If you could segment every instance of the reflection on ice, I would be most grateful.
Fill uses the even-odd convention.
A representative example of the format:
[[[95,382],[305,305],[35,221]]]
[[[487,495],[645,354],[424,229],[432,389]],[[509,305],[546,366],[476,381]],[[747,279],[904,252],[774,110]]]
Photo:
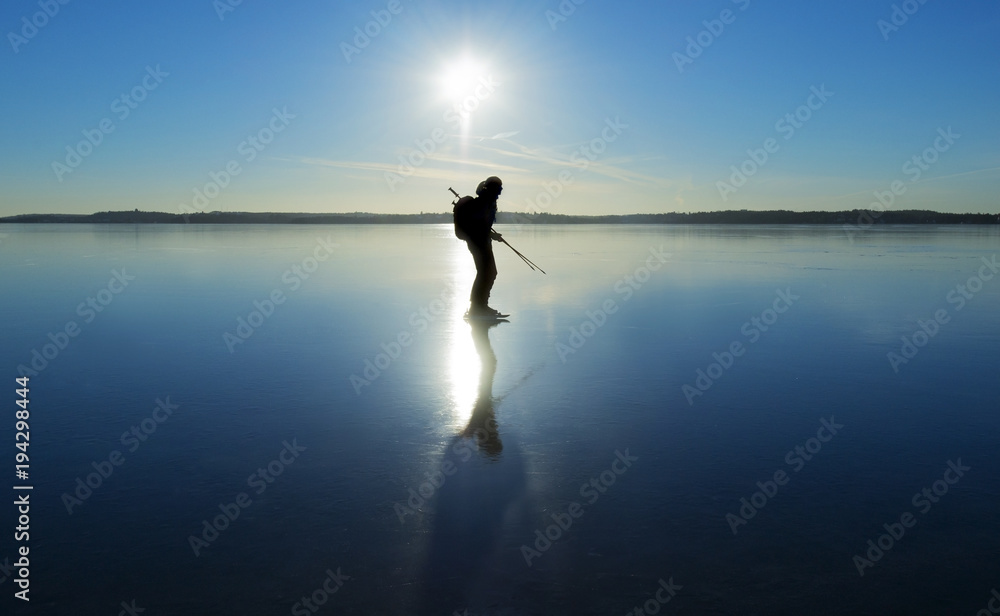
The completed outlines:
[[[495,412],[493,387],[498,361],[489,339],[489,331],[496,323],[473,321],[468,324],[471,334],[468,347],[458,339],[451,340],[453,356],[466,361],[457,365],[455,378],[463,380],[460,392],[452,397],[464,405],[456,408],[456,413],[467,417],[467,423],[448,441],[436,479],[440,484],[426,504],[433,517],[429,528],[426,566],[421,576],[422,587],[419,614],[439,614],[444,606],[467,607],[473,602],[489,598],[499,581],[496,574],[500,561],[509,560],[511,553],[502,549],[505,537],[517,535],[528,509],[523,506],[526,489],[525,473],[520,453],[514,448],[501,458],[504,448]],[[456,347],[464,349],[471,347],[473,358],[453,351]]]

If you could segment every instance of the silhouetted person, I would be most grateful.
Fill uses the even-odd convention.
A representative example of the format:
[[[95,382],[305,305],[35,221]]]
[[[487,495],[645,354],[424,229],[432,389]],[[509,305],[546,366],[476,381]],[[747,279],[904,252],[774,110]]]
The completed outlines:
[[[497,210],[497,200],[502,191],[502,182],[497,176],[492,176],[481,182],[476,191],[477,197],[462,207],[461,215],[456,217],[456,228],[461,231],[475,262],[477,273],[470,295],[469,316],[488,316],[500,313],[487,305],[497,272],[491,241],[503,238],[500,234],[492,230]]]

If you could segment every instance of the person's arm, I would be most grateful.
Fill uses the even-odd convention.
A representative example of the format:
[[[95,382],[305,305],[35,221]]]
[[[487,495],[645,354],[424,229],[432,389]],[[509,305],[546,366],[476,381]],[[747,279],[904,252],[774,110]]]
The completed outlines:
[[[502,241],[502,235],[492,229],[493,223],[494,225],[496,220],[497,208],[495,202],[490,209],[489,215],[490,231],[490,238],[495,241]]]

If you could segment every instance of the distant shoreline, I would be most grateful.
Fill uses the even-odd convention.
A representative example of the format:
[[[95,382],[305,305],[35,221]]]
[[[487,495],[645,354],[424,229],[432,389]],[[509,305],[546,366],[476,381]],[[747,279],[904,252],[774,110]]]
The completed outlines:
[[[498,212],[497,224],[817,224],[866,226],[873,224],[999,224],[998,214],[946,213],[924,210],[906,210],[875,212],[860,210],[829,212],[796,212],[783,210],[765,211],[730,210],[716,212],[643,214],[584,216],[542,213],[534,215],[512,212]],[[75,215],[69,214],[25,214],[0,218],[0,223],[30,224],[35,223],[136,224],[451,224],[451,213],[394,214],[344,213],[337,214],[225,212],[178,214],[134,210]]]

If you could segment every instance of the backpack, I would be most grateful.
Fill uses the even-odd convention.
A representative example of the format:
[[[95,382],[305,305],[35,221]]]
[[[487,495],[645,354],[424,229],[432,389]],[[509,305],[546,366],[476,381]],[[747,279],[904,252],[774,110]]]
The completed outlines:
[[[468,229],[474,224],[470,221],[475,215],[473,203],[476,198],[469,196],[459,198],[454,204],[453,211],[454,232],[457,238],[466,241],[469,239]]]

